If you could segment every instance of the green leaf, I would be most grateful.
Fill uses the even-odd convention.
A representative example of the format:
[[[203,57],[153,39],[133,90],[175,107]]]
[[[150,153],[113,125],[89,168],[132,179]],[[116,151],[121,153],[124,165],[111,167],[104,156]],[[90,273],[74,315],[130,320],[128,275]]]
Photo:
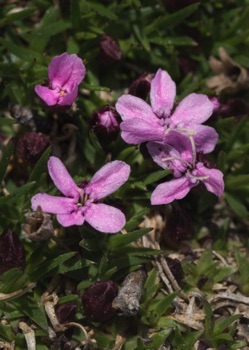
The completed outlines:
[[[78,0],[71,0],[70,3],[70,18],[72,25],[75,30],[78,30],[80,28],[81,18],[81,13],[80,9],[79,2]]]
[[[15,192],[11,193],[11,194],[6,196],[0,197],[0,204],[9,204],[19,200],[22,196],[26,195],[33,190],[34,187],[36,183],[34,182],[30,182],[16,189]]]
[[[38,305],[34,300],[29,297],[25,295],[12,302],[16,309],[18,309],[23,312],[24,315],[26,315],[39,326],[44,330],[47,331],[48,325],[46,315],[43,304]]]
[[[115,236],[111,236],[109,240],[109,248],[112,250],[114,250],[119,247],[123,247],[123,246],[135,241],[140,238],[147,233],[151,231],[151,228],[144,228],[125,234],[116,234]]]
[[[132,28],[137,39],[142,45],[143,47],[146,51],[150,51],[150,44],[145,34],[142,26],[140,26],[136,23],[134,24],[133,24]]]
[[[100,16],[110,20],[114,20],[114,21],[118,20],[118,18],[114,13],[114,11],[107,8],[107,6],[105,6],[100,3],[91,1],[92,2],[86,1],[82,1],[82,7],[84,8],[84,12],[91,11],[95,12]]]
[[[214,328],[214,333],[213,331],[214,336],[216,336],[220,334],[230,325],[234,322],[239,319],[244,315],[241,314],[237,314],[221,320],[217,320],[215,323]]]
[[[40,178],[42,173],[46,170],[47,163],[49,156],[51,152],[51,147],[48,147],[42,155],[38,161],[35,165],[31,173],[29,178],[29,182],[35,181],[39,181]]]
[[[245,174],[246,175],[242,174],[244,175],[235,175],[228,177],[227,176],[226,183],[226,188],[230,190],[231,191],[235,191],[239,189],[243,185],[247,185],[249,182],[249,175]]]
[[[10,141],[4,150],[0,161],[0,184],[3,180],[6,172],[6,170],[10,160],[10,158],[13,152],[14,146],[12,142]]]
[[[163,46],[167,48],[170,46],[196,46],[197,44],[193,39],[186,36],[181,36],[183,37],[166,37],[164,38],[158,37],[151,38],[148,40],[152,43],[157,44]]]
[[[28,280],[28,277],[24,272],[17,268],[12,268],[0,276],[0,291],[5,294],[11,293],[15,291],[24,287]]]
[[[248,218],[249,214],[249,213],[246,207],[242,204],[240,200],[234,196],[230,194],[228,194],[227,192],[225,197],[229,205],[232,209],[239,217],[244,218]]]
[[[162,17],[160,23],[159,21],[159,26],[165,30],[169,28],[172,30],[175,26],[181,23],[187,18],[195,12],[198,8],[200,4],[201,3],[196,3],[191,5],[177,11],[170,15],[168,13],[167,15]]]
[[[46,275],[55,268],[59,266],[61,264],[75,256],[77,254],[74,252],[70,252],[58,256],[54,258],[51,260],[43,262],[35,271],[32,272],[30,276],[31,280],[37,281],[38,280],[45,275]]]
[[[177,292],[175,292],[167,296],[163,295],[163,299],[162,297],[160,301],[158,301],[154,300],[153,304],[153,311],[156,312],[158,319],[164,314],[165,314],[168,309],[168,308],[172,306],[172,303],[175,299],[179,293]]]
[[[44,58],[42,54],[36,51],[26,47],[17,45],[12,42],[9,40],[7,40],[0,38],[0,44],[2,44],[4,48],[11,52],[13,54],[17,57],[21,59],[26,62],[27,61],[31,61],[36,60],[39,62],[43,62],[44,60]]]
[[[236,267],[230,266],[227,266],[220,268],[216,271],[214,276],[213,279],[214,282],[217,283],[221,281],[225,278],[226,278],[236,272],[239,269]]]
[[[214,321],[214,317],[211,306],[208,302],[207,300],[203,299],[205,315],[205,336],[206,338],[210,338],[212,336],[214,328],[215,323]]]
[[[165,177],[172,172],[169,170],[159,170],[155,172],[148,175],[143,182],[146,186],[147,185],[157,182],[159,180],[160,180]]]
[[[13,22],[22,20],[23,19],[30,16],[31,15],[36,11],[36,9],[35,7],[31,7],[29,8],[25,8],[16,12],[13,12],[6,15],[5,18],[1,19],[0,22],[0,27],[2,27]]]
[[[125,228],[128,232],[132,230],[138,226],[143,220],[143,216],[149,213],[149,208],[144,208],[136,213],[130,220],[126,222]]]

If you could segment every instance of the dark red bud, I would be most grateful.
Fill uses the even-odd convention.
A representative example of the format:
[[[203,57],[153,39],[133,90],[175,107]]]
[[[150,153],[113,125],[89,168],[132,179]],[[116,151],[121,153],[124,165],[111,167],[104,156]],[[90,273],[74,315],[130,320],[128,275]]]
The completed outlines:
[[[117,41],[108,35],[106,34],[104,34],[101,39],[99,44],[100,48],[100,56],[103,62],[106,63],[111,63],[114,61],[118,61],[121,59],[122,55],[120,48]]]
[[[6,229],[2,234],[0,237],[0,274],[2,274],[12,268],[15,268],[24,269],[26,260],[25,252],[23,247],[18,237],[14,232],[9,229]]]
[[[248,116],[249,114],[249,105],[244,99],[240,98],[232,98],[234,99],[229,99],[225,104],[221,104],[221,105],[217,113],[217,114],[222,116],[223,117],[236,117],[240,118],[246,115]]]
[[[114,299],[118,293],[118,289],[116,284],[112,281],[98,281],[87,289],[82,298],[83,306],[84,304],[85,313],[87,318],[93,321],[105,321],[109,319],[113,316],[115,312],[112,307],[112,303]]]
[[[206,350],[211,347],[211,344],[209,340],[204,338],[199,340],[198,349],[196,350]]]
[[[184,278],[184,273],[182,268],[181,263],[178,259],[173,259],[169,257],[166,257],[166,261],[169,268],[171,272],[175,278],[179,285],[180,284],[181,284]]]
[[[129,89],[129,94],[139,97],[142,99],[146,100],[148,94],[150,90],[151,82],[152,79],[154,75],[152,75],[154,74],[144,73],[140,76],[135,80],[134,80]]]
[[[120,121],[121,121],[114,107],[107,105],[106,105],[93,113],[93,117],[91,123],[92,130],[94,131],[101,141],[105,142],[104,143],[112,141],[117,137],[120,129],[119,124],[120,126]]]
[[[21,136],[16,142],[15,147],[15,152],[23,161],[28,162],[35,163],[49,146],[50,145],[50,141],[49,137],[41,133],[33,132],[27,132]]]
[[[163,0],[163,3],[166,9],[170,12],[174,12],[192,4],[196,3],[197,2],[201,2],[201,0]]]
[[[73,321],[77,311],[77,305],[73,302],[67,302],[67,303],[60,305],[56,308],[55,312],[58,320],[60,324],[62,324]]]
[[[187,213],[183,208],[177,207],[178,208],[173,208],[171,213],[169,214],[166,225],[165,231],[162,238],[163,238],[164,242],[170,247],[175,248],[179,247],[179,244],[190,236],[192,229],[192,223]]]

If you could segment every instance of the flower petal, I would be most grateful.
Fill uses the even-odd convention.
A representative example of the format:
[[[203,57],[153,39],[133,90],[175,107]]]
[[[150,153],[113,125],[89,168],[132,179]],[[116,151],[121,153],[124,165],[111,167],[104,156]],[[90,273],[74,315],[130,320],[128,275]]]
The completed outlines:
[[[158,70],[154,78],[152,79],[151,84],[150,99],[153,112],[159,117],[167,117],[169,116],[173,106],[176,93],[176,87],[175,83],[171,78],[169,74],[165,70],[158,69]]]
[[[52,156],[49,158],[48,165],[48,169],[50,176],[53,181],[55,185],[65,196],[73,198],[76,200],[79,198],[79,190],[77,186],[69,173],[64,165],[59,158]]]
[[[224,191],[224,187],[223,174],[220,170],[216,169],[210,169],[205,167],[202,163],[198,163],[196,167],[197,172],[197,176],[208,176],[208,178],[203,180],[202,181],[206,187],[209,192],[213,193],[217,196],[220,197]]]
[[[59,100],[58,105],[63,106],[71,106],[73,102],[74,102],[77,97],[78,93],[78,87],[76,84],[75,86],[72,90],[72,91],[66,94]]]
[[[181,199],[185,197],[188,193],[192,187],[194,187],[197,183],[195,184],[191,183],[189,179],[184,176],[183,177],[175,179],[173,179],[167,182],[161,184],[156,187],[156,188],[153,192],[151,198],[151,205],[166,204],[170,203],[174,200],[177,199]]]
[[[57,104],[57,102],[61,95],[56,91],[48,88],[48,87],[40,85],[36,85],[35,87],[35,91],[38,96],[49,106],[52,106]]]
[[[172,116],[171,121],[176,125],[182,122],[185,126],[193,124],[200,124],[204,122],[212,115],[214,107],[213,103],[209,99],[206,95],[192,93],[186,97],[180,102]]]
[[[85,220],[83,213],[80,208],[78,210],[73,212],[69,214],[58,214],[57,216],[57,220],[62,226],[67,227],[75,225],[82,226]]]
[[[116,233],[120,231],[124,227],[126,220],[124,214],[118,209],[114,207],[104,204],[100,203],[98,204],[91,204],[87,210],[85,214],[85,220],[93,227],[97,230],[101,232],[108,233]]]
[[[138,118],[147,121],[155,122],[158,120],[157,116],[153,113],[152,108],[145,101],[140,98],[128,94],[126,95],[122,95],[118,100],[115,106],[123,121],[126,120],[135,118],[138,119]]]
[[[114,192],[128,180],[130,173],[130,166],[124,162],[116,160],[118,161],[113,161],[106,164],[101,169],[97,171],[91,180],[85,188],[85,194],[90,195],[90,199],[94,200],[98,200],[105,197]]]
[[[69,91],[76,85],[79,85],[83,79],[85,75],[86,71],[85,67],[81,59],[75,54],[70,55],[66,52],[59,56],[55,56],[52,60],[49,65],[48,72],[49,78],[52,84],[53,88],[58,87],[63,88]]]
[[[152,123],[151,121],[146,121],[141,119],[135,118],[134,119],[126,120],[120,124],[121,133],[121,137],[122,137],[124,141],[130,144],[138,144],[149,141],[160,141],[164,139],[165,133],[165,128],[156,123]]]
[[[193,156],[191,147],[191,143],[187,137],[177,133],[172,133],[177,136],[173,145],[166,143],[161,143],[151,142],[147,143],[147,148],[149,153],[153,159],[155,163],[156,163],[160,166],[165,169],[171,169],[173,172],[175,177],[180,177],[187,169],[187,167],[192,165]]]
[[[77,204],[76,204],[74,199],[56,196],[52,196],[45,193],[39,193],[32,197],[31,201],[32,209],[36,211],[39,205],[43,211],[48,213],[57,214],[66,214],[71,212],[77,208]]]
[[[213,151],[217,143],[218,139],[218,135],[214,128],[204,125],[200,125],[196,124],[191,126],[191,128],[195,133],[193,136],[195,143],[197,152],[202,152],[205,154],[209,153]]]

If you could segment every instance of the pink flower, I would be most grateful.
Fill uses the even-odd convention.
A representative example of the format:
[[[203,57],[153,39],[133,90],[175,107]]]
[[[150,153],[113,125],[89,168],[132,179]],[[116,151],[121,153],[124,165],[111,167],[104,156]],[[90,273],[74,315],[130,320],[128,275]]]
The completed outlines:
[[[81,59],[75,54],[69,55],[68,53],[64,53],[59,56],[55,56],[50,63],[48,69],[48,77],[49,77],[47,86],[41,85],[35,85],[35,91],[40,98],[49,106],[69,106],[73,103],[76,98],[78,94],[78,87],[81,82],[84,78],[86,71],[85,67]]]
[[[122,138],[128,143],[133,144],[138,144],[143,142],[152,141],[167,142],[167,137],[173,129],[185,135],[193,137],[196,145],[197,151],[201,150],[203,143],[206,147],[202,151],[207,154],[213,150],[218,138],[216,131],[212,128],[208,126],[202,125],[213,113],[214,105],[206,95],[193,93],[185,97],[179,104],[172,113],[176,92],[176,85],[167,72],[159,69],[151,82],[150,98],[151,106],[140,98],[128,94],[120,97],[116,104],[116,108],[123,121],[120,126]]]
[[[216,169],[210,168],[209,163],[204,161],[202,154],[201,152],[200,157],[196,154],[194,145],[189,138],[176,132],[173,132],[169,135],[167,144],[153,142],[149,142],[147,145],[148,150],[154,161],[160,166],[165,169],[171,169],[174,176],[172,180],[158,185],[151,195],[151,204],[167,204],[176,199],[182,199],[187,195],[191,188],[196,187],[201,181],[207,189],[207,190],[219,197],[223,194],[224,188],[223,176],[222,172]]]
[[[65,227],[76,225],[82,225],[86,221],[97,230],[106,233],[115,233],[121,230],[125,224],[125,216],[119,209],[99,202],[99,200],[114,192],[127,181],[130,173],[130,167],[124,161],[116,161],[110,162],[103,166],[93,177],[89,183],[84,182],[80,185],[76,184],[61,161],[57,157],[51,156],[48,162],[48,171],[56,187],[62,192],[65,197],[53,196],[43,193],[39,193],[32,197],[31,201],[33,210],[37,210],[39,205],[44,212],[56,214],[58,222]]]

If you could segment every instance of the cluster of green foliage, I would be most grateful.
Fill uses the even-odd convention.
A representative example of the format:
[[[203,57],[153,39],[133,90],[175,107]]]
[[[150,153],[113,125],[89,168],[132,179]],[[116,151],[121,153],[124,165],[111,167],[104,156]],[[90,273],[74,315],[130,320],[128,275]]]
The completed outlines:
[[[149,232],[150,228],[139,228],[144,216],[151,214],[150,195],[156,184],[167,176],[168,172],[160,170],[144,153],[143,147],[127,145],[120,137],[108,145],[103,145],[89,126],[93,112],[109,102],[110,95],[114,102],[142,72],[155,73],[158,68],[166,69],[177,84],[177,96],[179,100],[191,92],[215,95],[205,84],[207,78],[213,75],[208,62],[210,55],[216,55],[219,47],[225,48],[236,62],[249,70],[249,33],[248,26],[249,0],[242,0],[239,5],[236,0],[218,1],[214,0],[197,2],[170,13],[163,0],[154,1],[126,0],[121,1],[59,0],[57,5],[47,0],[35,0],[31,2],[6,1],[0,9],[0,87],[0,125],[1,129],[0,160],[0,230],[10,229],[17,233],[25,249],[27,258],[24,272],[14,268],[0,276],[0,293],[8,294],[23,289],[35,283],[34,287],[18,298],[0,300],[0,320],[8,320],[0,323],[0,341],[10,342],[15,340],[16,349],[24,349],[26,345],[25,338],[18,328],[19,321],[24,318],[28,323],[37,325],[35,331],[38,350],[50,349],[43,341],[48,335],[49,322],[40,299],[48,288],[53,277],[57,275],[64,280],[70,280],[74,287],[71,291],[64,288],[59,294],[59,305],[73,300],[78,306],[76,321],[94,331],[94,337],[100,349],[112,349],[125,321],[131,324],[123,350],[159,349],[170,344],[175,349],[192,349],[198,339],[207,338],[213,347],[225,346],[230,350],[246,348],[246,342],[235,340],[235,326],[230,326],[241,317],[237,315],[216,321],[206,297],[212,294],[212,285],[222,281],[232,275],[243,294],[248,295],[248,258],[236,250],[237,267],[220,267],[212,257],[211,250],[206,252],[197,264],[184,262],[185,283],[182,288],[187,292],[197,289],[200,280],[204,275],[208,280],[201,289],[206,317],[204,330],[194,330],[168,317],[174,310],[173,302],[178,293],[165,296],[150,264],[154,256],[161,254],[159,250],[134,246],[134,242]],[[119,234],[111,236],[101,234],[86,226],[62,229],[54,218],[54,225],[63,244],[53,241],[32,242],[21,233],[25,210],[30,209],[30,198],[37,192],[55,193],[55,189],[47,174],[47,159],[53,150],[53,146],[47,149],[35,165],[19,164],[12,138],[18,139],[25,132],[30,130],[29,124],[9,115],[13,106],[28,107],[32,114],[39,117],[41,127],[50,130],[54,122],[58,123],[59,131],[68,122],[77,127],[76,136],[75,160],[71,166],[70,171],[76,182],[88,179],[108,160],[123,160],[131,166],[132,172],[128,182],[110,198],[122,206],[127,216],[126,235]],[[209,231],[213,248],[224,256],[241,244],[228,239],[230,222],[235,226],[236,234],[241,233],[243,243],[248,252],[248,239],[245,234],[249,216],[249,121],[248,112],[241,116],[234,115],[224,118],[218,115],[209,121],[220,135],[216,150],[210,158],[224,174],[225,192],[220,202],[211,193],[195,190],[180,203],[190,214],[194,230],[188,246],[193,248],[201,247],[202,228],[219,221],[214,230]],[[104,325],[86,320],[81,302],[81,296],[86,288],[98,280],[112,280],[120,284],[127,274],[145,266],[149,271],[141,302],[141,309],[138,316],[128,321],[116,316]],[[54,112],[44,106],[34,92],[34,85],[43,83],[47,76],[47,67],[53,57],[64,52],[75,53],[82,58],[87,70],[86,77],[80,88],[76,109],[67,113]],[[117,41],[123,54],[121,60],[109,64],[103,62],[100,57],[99,41],[105,32]],[[85,339],[84,335],[75,328],[71,337],[73,345]],[[232,96],[249,102],[249,88]],[[61,159],[66,159],[69,142],[61,143]],[[181,59],[187,59],[192,68],[186,72],[180,65]],[[224,94],[219,97],[224,106],[231,97]],[[156,330],[147,342],[152,329]]]

